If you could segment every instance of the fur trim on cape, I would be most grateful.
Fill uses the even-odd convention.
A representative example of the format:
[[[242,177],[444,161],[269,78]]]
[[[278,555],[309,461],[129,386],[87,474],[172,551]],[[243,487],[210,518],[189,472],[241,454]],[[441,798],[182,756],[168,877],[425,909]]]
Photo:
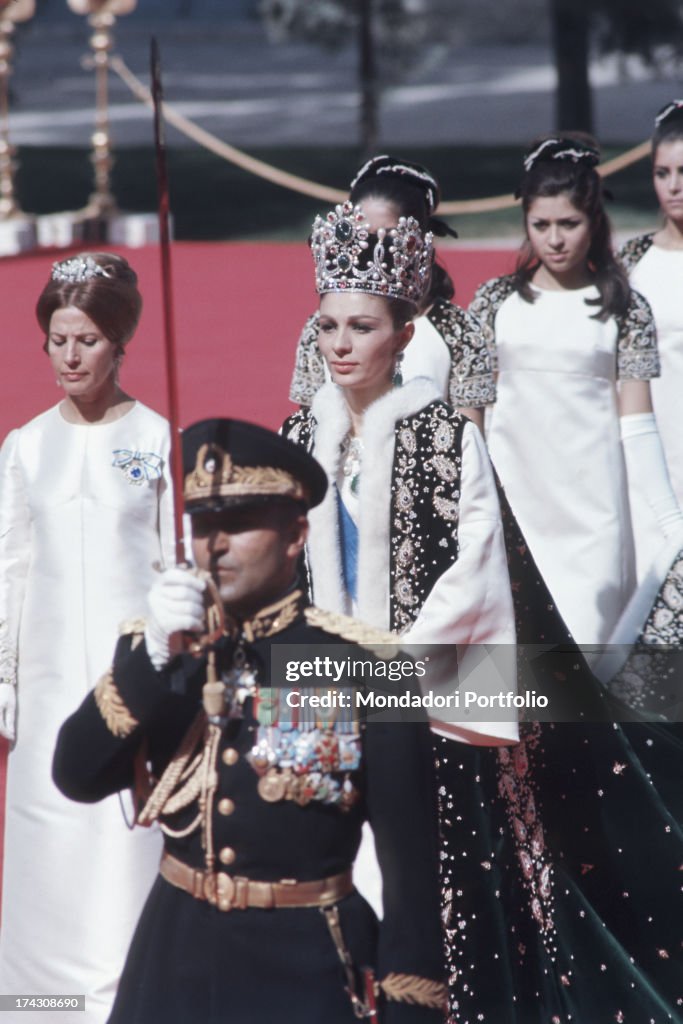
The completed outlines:
[[[395,446],[395,429],[398,422],[416,413],[440,397],[439,389],[429,378],[417,377],[384,395],[369,406],[365,413],[363,424],[363,461],[358,490],[359,505],[358,601],[354,614],[363,621],[380,629],[387,629],[390,619],[390,565],[391,491]],[[316,394],[311,410],[316,423],[313,453],[328,475],[329,488],[324,501],[309,514],[311,528],[308,546],[314,600],[316,605],[326,610],[347,613],[351,610],[343,585],[336,483],[340,475],[341,445],[352,425],[342,389],[328,382]]]

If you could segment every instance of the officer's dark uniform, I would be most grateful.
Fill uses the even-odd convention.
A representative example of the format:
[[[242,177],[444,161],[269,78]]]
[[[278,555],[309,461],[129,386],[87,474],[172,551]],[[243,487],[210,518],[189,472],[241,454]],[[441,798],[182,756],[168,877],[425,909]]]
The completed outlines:
[[[158,819],[165,833],[165,857],[130,948],[110,1022],[125,1024],[351,1024],[356,1018],[349,988],[367,1003],[360,968],[373,968],[381,1020],[387,1024],[435,1024],[444,1017],[443,946],[439,913],[437,816],[431,739],[426,721],[362,725],[354,712],[327,710],[306,714],[288,710],[287,689],[269,687],[272,645],[305,645],[344,644],[345,657],[366,662],[375,658],[367,646],[381,638],[358,623],[308,606],[301,592],[294,590],[247,622],[227,622],[225,634],[211,647],[217,685],[207,692],[207,656],[183,655],[158,672],[149,660],[139,623],[120,638],[112,668],[60,731],[53,772],[59,788],[75,800],[94,801],[139,782],[145,761],[155,782],[141,815],[142,821]],[[224,495],[228,477],[253,478],[256,467],[288,472],[301,482],[312,472],[301,449],[288,462],[289,441],[249,426],[247,443],[240,443],[238,433],[206,448],[200,433],[185,435],[186,493],[196,460],[202,459],[210,474],[222,469]],[[372,823],[383,877],[385,918],[380,923],[349,880],[365,819]],[[304,500],[315,501],[315,486]]]

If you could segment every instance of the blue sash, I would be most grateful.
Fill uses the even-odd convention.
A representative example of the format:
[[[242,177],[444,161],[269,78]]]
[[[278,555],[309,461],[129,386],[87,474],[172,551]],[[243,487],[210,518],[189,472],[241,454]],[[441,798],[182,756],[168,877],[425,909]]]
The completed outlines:
[[[343,577],[345,588],[355,602],[357,595],[357,580],[358,548],[359,544],[358,529],[346,507],[337,488],[335,488],[337,500]]]

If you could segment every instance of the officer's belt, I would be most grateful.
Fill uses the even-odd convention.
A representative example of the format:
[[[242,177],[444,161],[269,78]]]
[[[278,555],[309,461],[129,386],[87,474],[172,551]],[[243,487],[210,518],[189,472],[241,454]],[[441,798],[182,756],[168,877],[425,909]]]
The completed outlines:
[[[224,872],[209,872],[193,868],[165,852],[161,859],[160,874],[170,884],[187,892],[196,899],[205,900],[224,912],[233,909],[259,908],[266,909],[289,907],[317,907],[331,904],[348,895],[353,889],[352,873],[350,869],[340,874],[319,880],[306,881],[282,880],[275,882],[255,881],[244,877],[232,876]]]

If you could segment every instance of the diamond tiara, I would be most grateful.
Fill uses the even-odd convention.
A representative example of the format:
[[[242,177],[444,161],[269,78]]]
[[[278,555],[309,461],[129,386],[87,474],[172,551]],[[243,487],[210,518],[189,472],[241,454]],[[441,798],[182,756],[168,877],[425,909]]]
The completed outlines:
[[[107,278],[112,276],[90,256],[77,256],[62,261],[54,262],[52,270],[51,279],[68,283],[81,283],[101,276]]]
[[[311,248],[315,265],[317,293],[352,291],[405,300],[419,306],[429,286],[434,253],[432,232],[422,234],[418,222],[412,217],[401,217],[393,229],[380,228],[376,234],[371,233],[361,207],[348,201],[337,206],[324,217],[315,217],[311,238]]]

